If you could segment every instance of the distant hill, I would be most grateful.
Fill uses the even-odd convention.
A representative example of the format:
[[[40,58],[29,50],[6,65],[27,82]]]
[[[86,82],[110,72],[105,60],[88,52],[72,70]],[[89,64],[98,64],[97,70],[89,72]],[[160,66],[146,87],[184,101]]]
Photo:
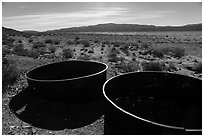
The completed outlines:
[[[2,27],[2,35],[19,35],[20,36],[21,35],[27,37],[31,37],[29,36],[40,34],[40,32],[36,31],[21,31],[15,30],[10,28]]]
[[[30,30],[27,30],[22,32],[26,33],[40,33],[38,31]]]
[[[21,31],[15,30],[10,28],[2,27],[2,35],[22,35],[28,37],[33,35],[37,35],[49,33],[54,33],[73,32],[140,32],[159,31],[202,31],[202,24],[193,24],[182,26],[160,26],[148,25],[130,24],[119,24],[110,23],[106,24],[101,24],[89,26],[76,27],[53,30],[41,32],[30,30],[25,31]]]
[[[148,25],[130,24],[119,24],[110,23],[106,24],[101,24],[89,26],[75,27],[69,28],[65,28],[57,30],[52,30],[56,32],[58,31],[63,32],[135,32],[155,31],[202,31],[202,24],[193,24],[182,26],[160,26]]]
[[[9,28],[2,27],[2,35],[21,35],[24,34],[20,31],[19,31]]]

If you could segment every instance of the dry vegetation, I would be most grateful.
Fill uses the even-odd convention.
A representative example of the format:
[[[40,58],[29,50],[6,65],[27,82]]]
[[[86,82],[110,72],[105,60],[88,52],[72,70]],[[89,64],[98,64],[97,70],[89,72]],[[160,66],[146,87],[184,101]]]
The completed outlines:
[[[111,34],[75,33],[53,34],[49,34],[37,36],[24,37],[22,36],[3,36],[2,46],[3,56],[2,60],[3,78],[3,95],[2,99],[3,103],[2,116],[3,117],[2,121],[3,123],[2,128],[3,134],[103,134],[103,118],[100,119],[92,124],[78,129],[57,131],[51,131],[36,128],[30,125],[26,128],[28,124],[19,120],[14,115],[10,113],[8,105],[10,99],[18,93],[28,86],[25,76],[26,72],[35,67],[43,64],[65,60],[73,59],[86,60],[95,60],[103,62],[109,66],[107,74],[107,79],[113,76],[128,72],[139,71],[164,71],[188,75],[201,79],[202,75],[202,45],[201,32],[198,36],[197,32],[176,32],[172,33],[168,32],[158,33],[148,33],[142,34],[138,33],[121,35],[117,34]]]

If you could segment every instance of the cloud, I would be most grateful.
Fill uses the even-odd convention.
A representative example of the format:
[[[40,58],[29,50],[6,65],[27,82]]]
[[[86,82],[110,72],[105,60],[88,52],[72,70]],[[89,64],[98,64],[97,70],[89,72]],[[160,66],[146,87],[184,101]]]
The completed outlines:
[[[2,22],[3,26],[8,27],[14,28],[20,30],[27,30],[29,29],[42,31],[43,30],[57,29],[61,28],[79,26],[92,25],[102,23],[106,23],[110,22],[115,23],[129,23],[126,21],[130,21],[146,19],[159,18],[172,13],[172,11],[164,11],[142,12],[133,12],[126,8],[112,7],[108,7],[110,8],[93,8],[74,12],[52,13],[47,14],[25,15],[20,16],[4,17]]]
[[[132,19],[143,20],[147,19],[151,19],[165,17],[176,12],[172,11],[163,10],[161,11],[156,11],[142,12],[143,13],[139,12],[132,14],[127,15]]]
[[[71,24],[75,23],[76,26],[78,21],[79,24],[81,24],[81,22],[85,22],[86,26],[88,21],[93,22],[93,20],[102,20],[106,21],[106,20],[111,18],[112,17],[119,17],[128,12],[128,10],[124,8],[120,8],[114,7],[112,8],[96,8],[88,9],[83,11],[58,13],[53,13],[45,14],[39,15],[41,14],[35,15],[27,15],[8,17],[3,17],[3,25],[6,26],[12,26],[21,30],[22,29],[26,29],[26,28],[30,29],[32,28],[30,27],[35,25],[39,27],[47,27],[44,25],[52,25],[61,27],[60,26],[55,23],[62,23]]]

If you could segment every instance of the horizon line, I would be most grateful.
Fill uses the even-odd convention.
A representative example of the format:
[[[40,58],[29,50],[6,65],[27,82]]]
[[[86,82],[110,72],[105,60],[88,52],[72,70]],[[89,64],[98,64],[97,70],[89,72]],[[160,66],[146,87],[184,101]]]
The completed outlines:
[[[193,25],[202,24],[202,22],[200,23],[190,23],[182,25],[161,25],[147,24],[140,24],[134,23],[136,24],[130,23],[105,23],[93,24],[85,26],[68,27],[59,28],[47,30],[40,31],[36,30],[27,30],[29,29],[25,30],[19,30],[14,28],[2,26],[3,27],[9,29],[11,29],[22,32],[27,31],[31,31],[42,32],[51,31],[65,29],[75,28],[86,27],[100,25],[110,24],[123,25],[145,25],[149,26],[162,27],[180,27],[189,25]]]

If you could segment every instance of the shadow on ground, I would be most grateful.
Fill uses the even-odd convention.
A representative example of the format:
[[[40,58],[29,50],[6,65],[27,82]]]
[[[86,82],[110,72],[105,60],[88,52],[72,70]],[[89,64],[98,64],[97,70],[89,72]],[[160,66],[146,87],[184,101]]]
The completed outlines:
[[[11,110],[19,119],[36,127],[51,130],[56,130],[71,129],[78,128],[91,124],[103,115],[103,98],[86,102],[65,102],[67,103],[48,100],[41,98],[34,93],[32,89],[28,87],[24,90],[12,98],[9,104],[9,106]]]

